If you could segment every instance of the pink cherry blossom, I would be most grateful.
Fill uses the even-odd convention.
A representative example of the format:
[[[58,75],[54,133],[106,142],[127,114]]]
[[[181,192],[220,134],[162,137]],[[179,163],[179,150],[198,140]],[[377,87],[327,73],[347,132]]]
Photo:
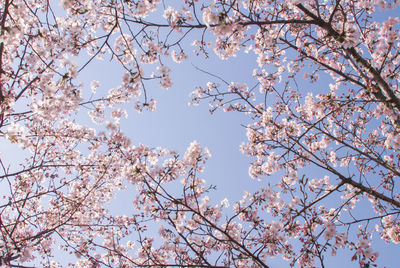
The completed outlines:
[[[178,2],[154,0],[120,1],[64,0],[57,3],[41,0],[5,0],[0,3],[0,135],[5,146],[16,148],[19,158],[11,160],[9,151],[0,153],[2,196],[0,219],[0,264],[9,267],[41,266],[46,267],[151,267],[269,267],[270,259],[277,256],[289,265],[303,267],[324,267],[326,259],[345,250],[351,253],[349,259],[364,267],[380,264],[379,239],[394,248],[400,241],[400,202],[397,182],[400,175],[400,63],[398,1],[265,1],[187,0]],[[255,62],[252,66],[239,66],[250,75],[248,81],[226,81],[227,68],[216,74],[196,67],[198,72],[209,76],[210,82],[194,86],[191,104],[201,105],[209,100],[210,112],[222,111],[241,114],[247,136],[239,149],[249,160],[249,177],[242,180],[257,179],[260,186],[254,190],[244,189],[241,200],[217,195],[211,174],[203,172],[212,152],[194,140],[183,153],[146,145],[131,139],[123,127],[130,113],[153,111],[162,100],[157,99],[154,87],[169,88],[176,84],[175,64],[212,58],[213,53],[218,59],[228,61],[244,55]],[[110,63],[110,73],[97,73],[93,66],[102,62]],[[113,202],[121,196],[125,204],[116,206]],[[108,87],[106,79],[116,81],[117,85]],[[92,72],[94,79],[83,77]],[[62,259],[68,254],[68,263]]]

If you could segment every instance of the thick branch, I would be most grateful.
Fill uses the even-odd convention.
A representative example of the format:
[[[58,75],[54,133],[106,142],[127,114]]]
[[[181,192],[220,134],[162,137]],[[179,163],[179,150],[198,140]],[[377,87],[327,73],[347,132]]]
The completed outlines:
[[[6,0],[4,6],[4,8],[2,14],[2,18],[0,24],[0,35],[2,35],[4,34],[6,18],[8,13],[9,4],[10,4],[9,0]],[[4,44],[2,41],[0,44],[0,80],[1,82],[1,77],[4,72],[3,67],[3,60]],[[4,99],[4,96],[2,91],[3,89],[1,83],[0,85],[0,103],[2,103]]]
[[[378,71],[365,59],[356,51],[354,47],[348,48],[343,47],[344,52],[352,59],[361,66],[363,70],[367,71],[369,74],[377,84],[374,88],[373,93],[378,100],[385,103],[392,103],[398,112],[400,112],[400,101],[391,89],[389,85],[382,77]],[[340,43],[344,43],[345,39],[343,35],[339,33],[334,29],[330,23],[326,22],[320,17],[314,14],[306,8],[301,4],[298,4],[297,7],[307,15],[313,19],[315,24],[328,32],[328,36],[332,37]]]

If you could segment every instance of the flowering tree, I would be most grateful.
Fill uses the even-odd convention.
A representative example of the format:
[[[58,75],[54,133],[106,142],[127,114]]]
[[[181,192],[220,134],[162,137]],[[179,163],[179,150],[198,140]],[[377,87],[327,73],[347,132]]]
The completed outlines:
[[[62,0],[60,5],[41,0],[4,0],[0,5],[0,134],[3,142],[20,145],[24,159],[12,167],[5,164],[7,151],[1,155],[0,254],[0,264],[18,268],[31,262],[58,268],[57,254],[71,254],[77,267],[187,266],[198,267],[212,266],[267,267],[271,256],[280,256],[302,267],[323,266],[327,255],[335,255],[340,248],[351,251],[351,259],[364,267],[374,263],[379,254],[373,246],[373,240],[381,239],[392,245],[400,243],[400,191],[396,182],[400,174],[400,88],[399,19],[386,16],[386,12],[397,9],[398,1],[281,0],[220,0],[208,1],[186,0],[178,3],[158,0]],[[252,161],[248,172],[252,178],[262,180],[264,184],[257,192],[245,194],[224,217],[228,200],[213,202],[207,195],[213,188],[204,181],[201,174],[210,152],[194,141],[181,158],[175,151],[132,144],[118,125],[128,112],[123,104],[134,103],[137,111],[154,110],[156,103],[147,87],[150,80],[157,80],[162,88],[171,88],[170,68],[164,63],[169,57],[178,63],[192,56],[205,57],[214,51],[223,60],[234,56],[242,50],[256,54],[258,67],[252,72],[258,86],[252,88],[236,81],[226,82],[214,75],[215,81],[198,87],[191,95],[194,106],[209,99],[212,109],[245,113],[251,122],[247,127],[247,141],[240,148]],[[78,75],[102,58],[110,59],[121,66],[122,85],[105,92],[95,90],[99,87],[97,80],[85,85]],[[136,187],[132,207],[123,215],[117,215],[107,204],[122,191],[131,185]],[[97,126],[85,123],[86,113]],[[158,236],[148,231],[157,229]]]

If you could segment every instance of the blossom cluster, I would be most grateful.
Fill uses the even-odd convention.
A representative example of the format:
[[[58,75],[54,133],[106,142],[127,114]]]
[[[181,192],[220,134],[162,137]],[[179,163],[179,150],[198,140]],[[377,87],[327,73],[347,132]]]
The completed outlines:
[[[46,0],[4,0],[0,4],[0,136],[5,144],[18,145],[21,152],[20,162],[7,166],[4,153],[0,157],[0,183],[4,191],[0,219],[0,265],[19,266],[36,262],[46,267],[58,267],[64,264],[57,261],[60,251],[70,254],[77,267],[206,266],[268,267],[269,258],[278,256],[302,267],[323,266],[327,251],[334,255],[340,250],[352,251],[351,259],[366,267],[380,260],[373,243],[379,238],[390,244],[398,244],[400,240],[400,201],[397,183],[400,173],[399,151],[400,147],[400,20],[390,16],[377,20],[376,9],[398,11],[398,1],[323,1],[275,0],[269,1],[185,0],[178,4],[172,1],[148,0],[122,1],[64,0],[57,6]],[[165,90],[173,86],[173,66],[191,57],[194,45],[196,56],[215,54],[223,61],[245,53],[255,53],[254,70],[247,70],[255,86],[239,81],[228,82],[213,73],[217,81],[198,86],[191,96],[193,105],[210,100],[210,111],[240,112],[246,116],[247,141],[240,146],[241,152],[250,158],[249,177],[258,180],[261,186],[254,192],[245,192],[241,200],[212,200],[214,187],[206,183],[203,171],[211,152],[193,140],[182,157],[175,151],[133,143],[120,126],[134,107],[137,112],[155,111],[157,102],[153,97],[152,80]],[[120,77],[114,78],[120,84],[108,89],[97,80],[85,81],[83,73],[101,60],[110,60],[120,71]],[[114,209],[112,201],[131,191],[126,207]]]

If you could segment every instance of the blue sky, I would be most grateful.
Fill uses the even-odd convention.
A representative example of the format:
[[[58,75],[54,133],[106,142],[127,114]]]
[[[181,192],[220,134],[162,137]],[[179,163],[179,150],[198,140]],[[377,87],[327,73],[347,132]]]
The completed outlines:
[[[247,82],[250,87],[256,82],[250,77],[255,64],[255,58],[253,54],[240,53],[238,57],[232,58],[226,61],[221,61],[212,52],[209,58],[195,57],[189,52],[189,59],[181,64],[171,63],[167,64],[172,70],[173,86],[168,91],[158,87],[157,83],[149,83],[147,87],[148,94],[157,100],[157,109],[153,112],[136,113],[131,106],[129,113],[129,118],[121,121],[121,128],[132,140],[133,144],[143,143],[155,147],[159,146],[176,150],[183,155],[187,146],[194,140],[211,150],[212,156],[207,163],[205,172],[202,176],[210,184],[217,185],[217,191],[210,195],[216,204],[226,197],[232,202],[240,199],[245,190],[251,192],[256,191],[259,187],[268,183],[269,177],[260,182],[250,178],[248,174],[249,158],[241,154],[239,147],[242,142],[246,140],[246,129],[241,125],[245,125],[249,122],[247,116],[236,113],[219,111],[210,115],[207,101],[201,102],[199,106],[187,106],[190,100],[189,93],[193,91],[196,85],[203,85],[209,81],[219,82],[214,78],[195,69],[193,64],[228,81]],[[110,64],[107,60],[89,68],[82,74],[87,78],[93,76],[98,78],[100,72],[105,74],[100,81],[104,89],[117,85],[119,81],[109,77],[118,77],[118,70],[110,70]],[[396,260],[396,254],[400,247],[395,245],[387,245],[379,239],[375,239],[374,250],[381,252],[377,262],[378,267],[393,267]],[[335,267],[339,264],[349,267],[358,267],[358,263],[349,261],[353,253],[347,251],[339,250],[335,258],[326,253],[326,267]],[[272,267],[287,267],[288,263],[278,257],[271,259],[266,263]],[[311,171],[310,176],[320,176],[317,171]],[[317,84],[322,87],[329,86]]]
[[[237,57],[224,61],[219,60],[212,51],[210,54],[210,58],[206,59],[202,56],[194,57],[189,48],[187,52],[189,56],[188,60],[180,64],[166,61],[166,63],[172,70],[173,87],[168,90],[161,89],[156,82],[149,82],[147,86],[148,94],[157,100],[157,109],[153,112],[146,111],[141,114],[136,113],[132,104],[127,105],[129,117],[121,121],[121,128],[131,139],[133,144],[143,143],[155,147],[159,146],[176,150],[183,155],[187,146],[196,139],[202,146],[207,147],[211,150],[212,156],[208,162],[203,176],[209,184],[217,185],[217,191],[212,195],[216,204],[226,197],[233,203],[240,198],[245,190],[252,192],[268,182],[268,178],[260,182],[251,179],[248,174],[249,158],[241,154],[239,147],[242,142],[246,140],[246,130],[242,125],[249,123],[247,116],[236,113],[226,113],[218,111],[212,115],[209,114],[207,101],[201,102],[198,107],[188,106],[190,100],[189,93],[193,91],[196,85],[204,85],[209,81],[218,81],[214,78],[195,69],[193,65],[197,66],[219,76],[228,81],[241,82],[247,82],[250,87],[256,82],[250,77],[255,66],[255,57],[252,52],[248,54],[242,53]],[[80,79],[86,83],[86,88],[89,88],[89,80],[99,80],[101,85],[99,91],[105,91],[120,84],[121,68],[107,59],[103,61],[96,61],[89,65],[80,75]],[[381,252],[377,262],[379,267],[395,267],[400,246],[391,244],[390,246],[377,239],[373,249]],[[326,267],[336,267],[340,265],[347,267],[358,267],[357,262],[350,263],[351,255],[339,250],[337,256],[328,259]],[[2,144],[2,153],[11,164],[21,158],[21,152],[15,150],[13,146]],[[272,267],[284,267],[288,265],[278,257],[267,262]],[[125,205],[126,199],[118,199],[118,204]],[[156,66],[148,66],[149,70]]]

